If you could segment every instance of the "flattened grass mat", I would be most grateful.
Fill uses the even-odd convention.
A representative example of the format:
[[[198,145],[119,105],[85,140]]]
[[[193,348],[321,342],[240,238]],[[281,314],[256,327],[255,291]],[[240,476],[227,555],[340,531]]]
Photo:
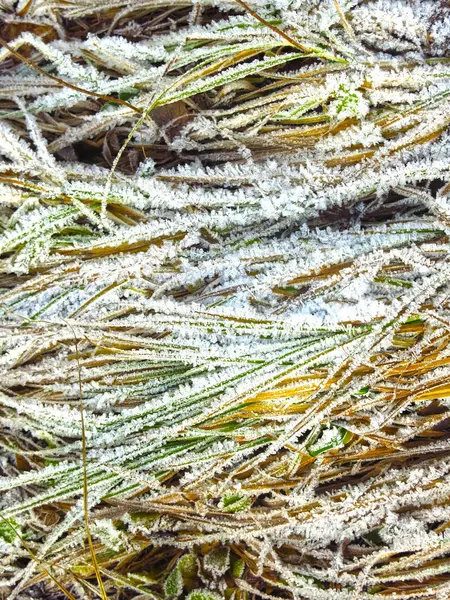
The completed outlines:
[[[2,0],[0,62],[0,597],[11,599],[212,600],[445,600],[450,597],[450,256],[450,4],[442,0],[279,0],[275,1],[153,0]]]

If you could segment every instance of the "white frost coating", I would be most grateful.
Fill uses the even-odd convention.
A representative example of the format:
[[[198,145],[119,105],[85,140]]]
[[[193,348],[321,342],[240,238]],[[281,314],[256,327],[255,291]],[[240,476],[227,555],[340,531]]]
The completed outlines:
[[[448,425],[450,250],[450,72],[448,58],[450,21],[446,4],[429,0],[251,0],[248,5],[289,37],[267,27],[234,2],[198,0],[186,23],[190,0],[175,0],[170,10],[185,15],[170,28],[131,41],[143,18],[157,19],[168,9],[166,0],[78,0],[74,2],[36,1],[1,4],[12,29],[54,27],[55,37],[23,32],[8,44],[48,72],[80,89],[74,90],[12,59],[6,46],[0,49],[2,118],[0,125],[0,468],[1,516],[25,536],[36,557],[32,560],[5,523],[0,522],[0,588],[12,598],[23,598],[46,560],[62,580],[75,572],[95,584],[86,545],[80,397],[84,413],[90,529],[110,595],[131,590],[153,597],[220,598],[233,586],[233,597],[354,600],[445,599],[449,597],[448,533],[450,480]],[[135,569],[130,557],[161,552],[174,574],[171,582]],[[65,23],[101,20],[103,15],[115,23],[80,40],[61,34]],[[114,173],[104,167],[131,130],[129,143]],[[191,557],[195,576],[182,575],[179,557]],[[81,163],[88,146],[100,164]],[[82,597],[86,589],[72,582],[70,590]],[[113,580],[115,564],[120,564],[122,580]],[[234,562],[242,555],[246,561],[232,573]],[[100,219],[100,204],[106,204],[106,219]],[[213,7],[219,17],[208,23]]]

